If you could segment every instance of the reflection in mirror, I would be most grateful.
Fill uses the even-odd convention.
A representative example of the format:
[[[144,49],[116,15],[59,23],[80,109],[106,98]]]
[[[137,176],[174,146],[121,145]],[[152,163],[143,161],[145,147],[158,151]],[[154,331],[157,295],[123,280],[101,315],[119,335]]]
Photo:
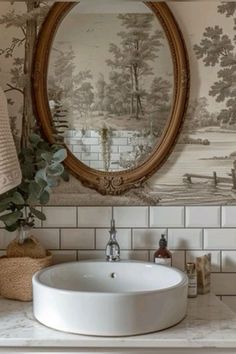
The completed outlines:
[[[93,2],[82,2],[73,7],[65,17],[60,25],[53,42],[48,71],[48,96],[54,133],[66,144],[75,157],[91,168],[103,171],[119,171],[136,167],[146,160],[160,140],[171,114],[174,88],[173,62],[168,42],[162,27],[156,16],[145,4],[140,2],[126,1],[124,10],[124,3],[120,0],[112,4],[104,6],[105,11],[101,8],[102,0],[97,8]]]

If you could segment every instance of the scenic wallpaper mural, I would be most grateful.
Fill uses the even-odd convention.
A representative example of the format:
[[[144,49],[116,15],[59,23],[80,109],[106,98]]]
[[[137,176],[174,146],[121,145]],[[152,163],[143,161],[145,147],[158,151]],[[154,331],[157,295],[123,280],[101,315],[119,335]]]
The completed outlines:
[[[176,146],[162,168],[141,188],[130,191],[121,197],[101,196],[94,191],[81,186],[80,182],[72,178],[66,185],[62,184],[55,190],[51,200],[52,204],[90,205],[103,204],[122,205],[131,204],[135,205],[148,204],[172,205],[195,204],[236,204],[236,38],[235,34],[236,2],[190,2],[168,3],[182,31],[189,55],[191,74],[191,89],[188,109],[183,127]],[[141,139],[143,134],[150,135],[153,144],[153,136],[157,142],[161,124],[154,119],[156,111],[168,112],[171,102],[172,69],[170,61],[159,69],[158,65],[159,59],[150,47],[143,49],[146,54],[143,59],[144,72],[138,73],[133,71],[125,72],[122,68],[122,55],[125,49],[121,41],[130,40],[126,19],[123,14],[111,14],[109,19],[116,23],[113,34],[104,41],[104,47],[96,50],[103,50],[106,68],[96,67],[96,60],[90,62],[87,66],[83,64],[79,72],[74,68],[77,52],[81,52],[82,39],[74,37],[78,42],[78,47],[69,43],[65,36],[56,43],[50,65],[52,69],[48,78],[50,104],[56,127],[66,143],[81,158],[79,148],[75,149],[70,142],[70,132],[76,129],[86,138],[86,134],[97,134],[102,138],[106,132],[106,140],[101,149],[104,159],[100,166],[97,161],[91,167],[107,170],[112,170],[121,156],[116,156],[109,145],[109,134],[118,134],[118,138],[129,133],[134,119],[140,127],[130,139]],[[34,123],[30,94],[27,83],[30,78],[30,61],[39,26],[50,7],[44,3],[35,8],[30,7],[29,3],[20,3],[0,2],[0,83],[7,95],[13,133],[18,146],[24,146],[24,138]],[[150,15],[146,15],[146,21],[139,24],[147,29],[145,33],[153,44],[152,48],[162,51],[165,46],[163,36],[160,29],[152,27]],[[92,20],[87,29],[95,41],[88,50],[90,54],[95,47],[98,14]],[[67,76],[76,80],[72,97],[71,78],[66,90],[61,84],[62,67]],[[131,154],[136,158],[135,151],[124,151],[122,169],[131,166],[128,162]],[[85,146],[83,152],[91,153],[91,148]],[[141,140],[137,140],[140,151]],[[134,91],[131,85],[138,85]],[[105,46],[108,50],[105,54]]]

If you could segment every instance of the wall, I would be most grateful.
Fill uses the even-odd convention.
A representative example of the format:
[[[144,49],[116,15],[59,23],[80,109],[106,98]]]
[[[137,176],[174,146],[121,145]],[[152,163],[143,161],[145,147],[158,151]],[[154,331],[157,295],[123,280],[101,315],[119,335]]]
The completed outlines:
[[[48,220],[42,224],[38,223],[35,233],[45,246],[54,253],[56,262],[89,258],[104,257],[104,248],[107,240],[110,220],[113,214],[117,224],[118,236],[122,251],[122,258],[128,258],[152,261],[153,253],[157,246],[161,233],[165,231],[173,257],[173,265],[183,270],[186,261],[193,260],[196,255],[211,252],[213,261],[212,290],[236,311],[236,206],[231,206],[235,201],[235,193],[230,187],[215,189],[205,183],[195,188],[195,184],[187,189],[182,183],[183,174],[188,171],[209,174],[217,167],[220,175],[227,176],[233,161],[223,159],[225,153],[228,157],[235,150],[236,132],[232,129],[224,132],[217,144],[218,159],[214,159],[216,146],[199,147],[203,150],[199,156],[196,148],[179,144],[162,169],[153,176],[143,194],[141,190],[123,197],[102,197],[95,193],[80,186],[79,182],[74,180],[68,185],[61,185],[51,200],[58,205],[44,208]],[[170,4],[183,32],[190,57],[191,71],[191,93],[190,102],[202,98],[207,98],[203,108],[207,108],[208,113],[198,107],[188,113],[186,123],[194,117],[199,120],[217,112],[225,107],[226,101],[216,102],[215,97],[209,95],[210,88],[217,79],[217,74],[220,68],[219,64],[213,67],[206,67],[197,59],[192,46],[200,42],[205,26],[219,24],[232,38],[234,34],[233,25],[233,18],[217,13],[218,2],[205,2],[185,3],[176,3]],[[13,59],[0,57],[2,71],[0,75],[2,86],[6,85],[11,75],[10,71],[13,65]],[[14,99],[14,104],[9,107],[12,116],[20,116],[21,96],[15,92],[10,92],[8,97]],[[18,29],[11,28],[0,32],[0,45],[4,48]],[[0,229],[0,249],[2,254],[10,239],[16,235],[6,233],[5,229]],[[10,5],[6,2],[0,2],[0,13],[3,14],[8,11]],[[149,206],[159,202],[159,197],[165,206]],[[207,204],[207,206],[188,206],[188,204]],[[18,49],[16,56],[22,56],[22,50]],[[156,192],[156,181],[158,181],[158,192]],[[135,204],[137,206],[116,206]],[[89,206],[77,206],[85,203]],[[205,156],[210,160],[200,159]],[[209,133],[205,132],[201,137],[205,136]],[[156,198],[152,198],[155,190]],[[166,182],[172,182],[167,187]],[[174,203],[178,206],[168,206]]]

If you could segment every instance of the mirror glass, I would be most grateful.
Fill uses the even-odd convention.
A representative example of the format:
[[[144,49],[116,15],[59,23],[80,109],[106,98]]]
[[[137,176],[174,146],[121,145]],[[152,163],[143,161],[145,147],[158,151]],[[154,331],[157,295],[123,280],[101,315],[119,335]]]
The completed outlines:
[[[65,143],[74,156],[87,166],[100,171],[121,171],[139,166],[146,160],[161,139],[171,115],[174,92],[174,78],[172,57],[168,41],[164,31],[157,17],[144,3],[136,1],[90,1],[79,3],[72,8],[62,21],[55,36],[50,54],[47,81],[47,92],[52,119],[53,130],[59,140]]]

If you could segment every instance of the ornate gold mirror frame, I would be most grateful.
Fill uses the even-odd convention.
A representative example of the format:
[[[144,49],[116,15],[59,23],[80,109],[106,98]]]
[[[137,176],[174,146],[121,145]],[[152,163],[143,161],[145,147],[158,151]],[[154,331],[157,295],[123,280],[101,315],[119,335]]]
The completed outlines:
[[[132,169],[116,172],[105,172],[96,170],[87,166],[79,160],[68,150],[68,155],[65,164],[72,174],[78,178],[84,185],[95,189],[102,194],[108,194],[117,195],[122,193],[131,188],[138,187],[160,167],[169,155],[176,141],[184,116],[187,105],[189,89],[189,73],[188,58],[183,38],[178,26],[168,6],[163,2],[147,2],[146,4],[155,14],[161,23],[169,43],[170,49],[172,55],[174,78],[173,102],[170,117],[159,142],[145,161],[137,167]],[[39,120],[42,131],[47,140],[51,143],[55,143],[55,139],[51,123],[52,119],[47,94],[47,76],[49,61],[49,57],[54,37],[61,22],[68,13],[77,3],[65,2],[60,2],[53,5],[42,26],[39,34],[34,57],[34,63],[32,75],[33,98],[36,116]]]

